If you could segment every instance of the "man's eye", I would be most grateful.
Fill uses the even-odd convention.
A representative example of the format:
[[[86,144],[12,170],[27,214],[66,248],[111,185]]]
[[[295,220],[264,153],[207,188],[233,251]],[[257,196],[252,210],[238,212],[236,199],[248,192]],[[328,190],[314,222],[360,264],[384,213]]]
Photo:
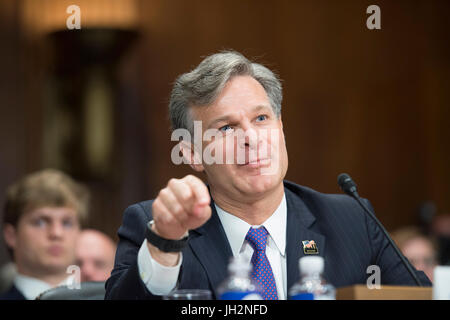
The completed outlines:
[[[232,129],[233,128],[229,125],[224,125],[226,126],[221,126],[223,127],[219,128],[220,131],[225,132],[226,132]]]
[[[63,221],[63,226],[66,228],[72,228],[74,226],[74,222],[71,220],[67,220]]]
[[[37,227],[41,227],[39,228],[44,227],[46,226],[46,222],[45,219],[42,219],[40,218],[35,220],[31,223],[35,226]]]
[[[256,121],[261,122],[259,121],[263,121],[267,119],[267,116],[265,115],[259,115],[256,120]]]

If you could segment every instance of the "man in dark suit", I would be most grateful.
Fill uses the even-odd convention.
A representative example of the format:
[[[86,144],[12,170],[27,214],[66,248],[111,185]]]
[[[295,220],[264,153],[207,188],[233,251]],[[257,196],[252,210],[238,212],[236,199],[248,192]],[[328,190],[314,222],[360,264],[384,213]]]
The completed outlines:
[[[106,299],[133,299],[158,298],[176,288],[194,288],[211,290],[215,298],[219,298],[218,286],[226,277],[228,264],[232,256],[249,256],[255,270],[265,269],[263,276],[269,281],[261,281],[259,270],[251,275],[261,287],[264,299],[287,299],[289,289],[299,278],[298,259],[307,254],[317,254],[325,257],[325,278],[336,287],[367,282],[367,266],[378,265],[381,271],[381,283],[414,285],[414,281],[379,229],[352,198],[342,195],[326,195],[284,180],[288,165],[288,159],[281,118],[282,89],[280,81],[274,73],[260,64],[253,63],[237,52],[222,52],[205,58],[198,67],[178,78],[172,92],[169,110],[175,137],[183,137],[172,157],[173,162],[179,163],[176,158],[180,151],[184,161],[196,171],[205,173],[208,186],[195,176],[189,175],[181,179],[171,179],[154,200],[133,205],[125,211],[123,223],[118,232],[120,240],[116,254],[115,267],[106,285]],[[317,250],[304,250],[303,243],[316,243]],[[418,273],[425,283],[431,284],[422,273]]]

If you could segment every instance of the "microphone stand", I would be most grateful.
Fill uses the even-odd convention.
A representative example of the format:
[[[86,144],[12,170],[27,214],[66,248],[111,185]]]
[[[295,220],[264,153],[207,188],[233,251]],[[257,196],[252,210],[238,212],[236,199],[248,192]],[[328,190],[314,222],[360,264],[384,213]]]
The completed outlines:
[[[417,275],[414,271],[409,262],[401,252],[390,236],[389,234],[381,223],[376,217],[369,209],[360,197],[357,191],[356,185],[349,175],[345,173],[343,173],[338,176],[338,183],[342,190],[356,200],[359,204],[364,210],[375,222],[381,230],[385,237],[387,238],[389,243],[393,248],[397,255],[400,259],[418,286],[422,287],[423,286],[420,280]]]
[[[423,285],[417,275],[412,268],[410,263],[409,262],[401,252],[379,220],[376,217],[363,202],[358,194],[355,189],[355,191],[349,193],[352,195],[352,196],[360,205],[369,216],[374,220],[381,230],[386,238],[387,238],[390,244],[407,269],[410,274],[413,278],[418,286],[422,287]]]

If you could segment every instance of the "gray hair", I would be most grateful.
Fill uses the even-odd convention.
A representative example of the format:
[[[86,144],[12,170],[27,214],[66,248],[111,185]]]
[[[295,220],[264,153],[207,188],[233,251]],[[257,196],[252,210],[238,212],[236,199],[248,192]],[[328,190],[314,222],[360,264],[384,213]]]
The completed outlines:
[[[282,92],[282,88],[280,80],[277,75],[263,65],[257,63],[253,63],[241,54],[234,51],[224,51],[207,57],[193,70],[187,73],[180,75],[176,80],[171,94],[169,106],[169,115],[173,130],[181,128],[187,129],[193,134],[193,122],[189,110],[189,106],[206,106],[212,104],[223,89],[227,82],[234,76],[251,76],[260,83],[267,93],[272,108],[276,116],[279,118],[281,114]]]

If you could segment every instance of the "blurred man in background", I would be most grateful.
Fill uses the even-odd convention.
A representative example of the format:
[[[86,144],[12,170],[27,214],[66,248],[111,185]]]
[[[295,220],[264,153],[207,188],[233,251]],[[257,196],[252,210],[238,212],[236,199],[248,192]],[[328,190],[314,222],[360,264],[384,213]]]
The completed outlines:
[[[16,268],[14,263],[10,261],[4,264],[0,267],[0,296],[5,292],[10,289],[10,288],[13,284],[14,278],[15,278],[17,273]]]
[[[112,239],[105,234],[99,231],[91,229],[87,229],[82,231],[78,239],[76,248],[77,264],[81,269],[81,282],[90,281],[106,281],[108,278],[114,266],[114,260],[116,248],[116,245]]]
[[[450,213],[442,213],[434,216],[431,224],[431,228],[430,232],[432,236],[436,238],[439,245],[439,252],[438,256],[439,264],[444,265],[450,265]]]
[[[412,226],[410,227],[404,227],[399,229],[392,233],[392,238],[405,256],[417,270],[424,271],[428,278],[433,282],[433,271],[437,264],[437,255],[438,251],[437,246],[432,239],[428,237],[420,231],[420,229]]]
[[[89,194],[87,189],[62,172],[48,169],[27,176],[8,188],[6,198],[3,220],[3,232],[4,238],[17,269],[17,275],[14,280],[14,284],[0,299],[34,299],[42,292],[62,284],[69,284],[73,279],[67,272],[67,268],[75,262],[75,249],[76,241],[80,231],[80,224],[87,214]]]

